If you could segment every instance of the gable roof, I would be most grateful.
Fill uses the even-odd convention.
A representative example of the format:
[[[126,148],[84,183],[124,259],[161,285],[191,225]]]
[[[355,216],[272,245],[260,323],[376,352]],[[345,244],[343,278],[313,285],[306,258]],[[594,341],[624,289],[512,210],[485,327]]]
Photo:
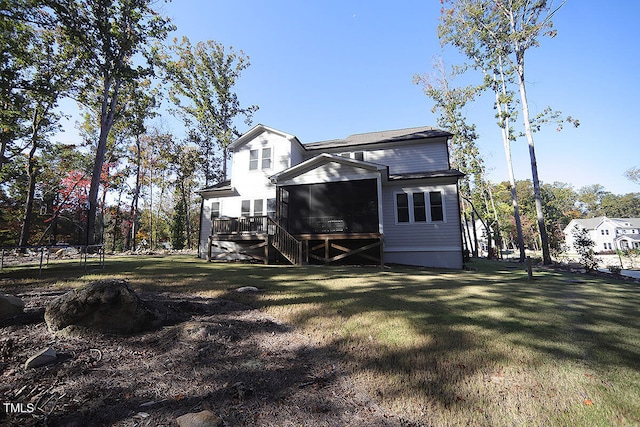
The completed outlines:
[[[302,145],[307,150],[315,150],[333,148],[349,147],[354,146],[406,141],[429,138],[446,137],[450,137],[454,135],[443,130],[428,126],[364,133],[351,135],[344,139],[339,139],[309,143]]]
[[[334,154],[322,153],[294,166],[268,177],[272,183],[276,183],[280,180],[289,179],[300,175],[316,168],[322,165],[332,162],[348,165],[358,168],[373,171],[381,172],[386,174],[387,166],[344,157]]]
[[[600,216],[600,217],[581,219],[574,219],[569,223],[565,229],[565,231],[569,229],[572,224],[576,224],[588,230],[594,230],[598,228],[603,222],[608,221],[613,222],[616,228],[623,228],[627,227],[634,228],[640,228],[640,218],[609,218],[605,216]],[[626,226],[627,223],[631,225]]]
[[[301,146],[302,145],[296,136],[261,124],[258,124],[229,144],[228,149],[232,150],[254,139],[260,135],[265,132],[276,134],[281,136]]]

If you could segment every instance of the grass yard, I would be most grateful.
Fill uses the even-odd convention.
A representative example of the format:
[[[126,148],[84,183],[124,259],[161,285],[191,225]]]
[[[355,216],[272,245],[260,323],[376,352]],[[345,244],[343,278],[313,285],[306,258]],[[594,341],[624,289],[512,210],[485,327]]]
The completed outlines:
[[[128,279],[137,289],[195,293],[205,296],[233,298],[259,308],[310,336],[317,346],[331,349],[342,357],[352,379],[391,412],[418,425],[452,426],[463,425],[586,425],[640,425],[640,284],[551,271],[537,271],[532,283],[521,265],[484,261],[471,262],[474,271],[451,271],[398,267],[292,267],[234,264],[211,264],[188,256],[113,258],[108,259],[106,269],[85,273],[81,268],[56,264],[47,268],[39,278],[37,269],[13,268],[2,270],[0,278],[15,278],[26,287],[46,280],[56,287],[71,287],[106,276]],[[256,286],[262,290],[257,296],[229,292],[240,286]]]

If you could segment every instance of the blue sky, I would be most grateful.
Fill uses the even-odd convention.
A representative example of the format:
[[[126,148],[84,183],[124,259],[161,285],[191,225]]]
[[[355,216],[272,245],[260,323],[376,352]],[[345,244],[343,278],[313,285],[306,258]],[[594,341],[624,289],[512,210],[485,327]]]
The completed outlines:
[[[433,56],[440,55],[450,64],[460,60],[453,48],[441,49],[436,32],[441,5],[438,0],[384,2],[380,1],[334,0],[320,2],[265,0],[175,0],[169,4],[157,3],[178,28],[174,36],[187,35],[192,43],[212,39],[245,52],[252,61],[236,88],[242,105],[258,104],[260,108],[254,117],[254,123],[261,123],[295,135],[304,143],[345,137],[354,133],[436,124],[431,102],[412,81],[413,75],[432,72]],[[623,171],[640,164],[636,123],[640,93],[640,26],[636,24],[640,11],[640,1],[626,0],[608,3],[594,0],[569,0],[554,20],[558,35],[553,39],[542,39],[541,46],[527,54],[527,75],[530,105],[534,114],[549,106],[580,119],[580,128],[567,127],[560,133],[551,128],[535,135],[540,177],[543,182],[567,182],[577,189],[585,185],[600,184],[613,193],[640,192],[640,186],[623,177]],[[495,124],[492,96],[485,96],[468,108],[467,115],[480,134],[479,143],[493,181],[508,180],[499,129]],[[531,177],[526,141],[522,139],[512,145],[517,180]]]

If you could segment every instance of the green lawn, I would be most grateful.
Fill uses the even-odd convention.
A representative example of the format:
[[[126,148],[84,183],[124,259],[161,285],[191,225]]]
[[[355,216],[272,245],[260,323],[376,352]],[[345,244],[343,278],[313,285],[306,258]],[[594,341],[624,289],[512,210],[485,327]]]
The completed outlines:
[[[85,273],[79,266],[52,265],[38,278],[36,269],[4,269],[0,278],[17,278],[24,286],[48,280],[52,286],[75,286],[107,275],[129,279],[137,289],[189,292],[240,299],[294,325],[320,345],[341,354],[352,380],[368,390],[378,402],[405,419],[425,425],[640,425],[640,284],[539,270],[531,283],[521,265],[483,261],[471,262],[474,271],[451,271],[398,267],[292,267],[234,264],[212,264],[187,256],[109,258],[105,269]],[[249,285],[262,289],[258,296],[233,293],[231,289]]]

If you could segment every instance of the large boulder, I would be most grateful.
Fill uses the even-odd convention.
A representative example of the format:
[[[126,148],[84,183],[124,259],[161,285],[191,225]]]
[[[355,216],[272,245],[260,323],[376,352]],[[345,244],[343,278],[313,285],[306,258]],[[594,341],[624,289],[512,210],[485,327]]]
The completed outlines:
[[[57,335],[80,335],[86,332],[97,332],[127,335],[151,329],[160,323],[159,317],[155,310],[141,300],[125,280],[102,280],[88,284],[85,288],[71,291],[57,298],[47,305],[45,312],[45,320],[50,331]]]
[[[8,295],[0,295],[0,321],[14,317],[23,313],[24,308],[25,304],[21,299],[14,296]]]

